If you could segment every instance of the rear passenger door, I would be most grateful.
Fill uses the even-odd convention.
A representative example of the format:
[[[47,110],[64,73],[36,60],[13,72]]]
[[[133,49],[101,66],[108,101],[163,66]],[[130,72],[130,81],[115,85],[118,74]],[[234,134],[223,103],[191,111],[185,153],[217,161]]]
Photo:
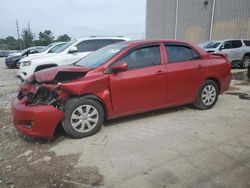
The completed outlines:
[[[193,102],[200,87],[203,81],[204,65],[199,53],[195,50],[185,44],[167,43],[165,47],[167,55],[167,101],[168,104],[178,104],[190,102]]]
[[[235,60],[242,60],[244,53],[244,49],[242,48],[243,44],[242,46],[242,41],[240,40],[232,40],[232,59]]]

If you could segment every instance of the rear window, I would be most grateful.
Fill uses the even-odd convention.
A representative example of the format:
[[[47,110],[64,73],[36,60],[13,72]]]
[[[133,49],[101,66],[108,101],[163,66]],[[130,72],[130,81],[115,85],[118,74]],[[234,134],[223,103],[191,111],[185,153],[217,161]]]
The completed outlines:
[[[244,40],[244,44],[247,46],[250,46],[250,40]]]
[[[168,63],[182,62],[194,60],[196,59],[200,59],[200,55],[196,53],[193,49],[187,46],[177,45],[168,44],[166,45],[165,46],[168,57]]]
[[[95,51],[105,46],[118,42],[124,41],[125,40],[116,39],[118,40],[114,39],[95,39],[91,40],[88,40],[81,42],[78,44],[76,46],[78,50],[78,52],[88,52]]]
[[[242,42],[239,40],[233,40],[232,43],[232,48],[238,48],[242,46]]]

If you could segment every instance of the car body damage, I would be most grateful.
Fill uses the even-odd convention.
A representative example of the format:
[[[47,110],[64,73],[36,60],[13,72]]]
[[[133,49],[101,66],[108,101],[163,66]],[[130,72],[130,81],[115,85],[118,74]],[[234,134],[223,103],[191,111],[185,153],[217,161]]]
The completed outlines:
[[[41,83],[49,83],[54,82],[52,83],[61,82],[65,82],[76,79],[82,77],[86,76],[84,75],[91,69],[83,68],[79,68],[75,66],[71,65],[72,66],[67,66],[55,67],[45,70],[41,70],[41,71],[34,73],[35,74],[31,77],[35,80],[32,81],[35,81]],[[29,80],[29,82],[33,82],[31,81],[33,80]]]
[[[76,97],[85,94],[91,94],[95,93],[95,95],[98,99],[102,98],[109,109],[111,109],[111,104],[109,96],[109,82],[108,75],[99,74],[99,77],[95,74],[94,76],[84,77],[90,69],[73,66],[69,67],[68,66],[63,68],[59,67],[54,67],[34,74],[26,81],[21,84],[17,98],[13,101],[12,112],[14,116],[13,121],[17,129],[23,133],[31,136],[42,137],[52,139],[53,137],[54,131],[59,122],[64,118],[64,105],[69,98]],[[43,132],[39,128],[45,126],[47,131]],[[45,112],[45,109],[49,109],[49,112]],[[37,116],[39,112],[42,116]],[[23,112],[26,108],[27,112]],[[30,113],[30,116],[26,115]],[[92,83],[95,82],[95,85]]]

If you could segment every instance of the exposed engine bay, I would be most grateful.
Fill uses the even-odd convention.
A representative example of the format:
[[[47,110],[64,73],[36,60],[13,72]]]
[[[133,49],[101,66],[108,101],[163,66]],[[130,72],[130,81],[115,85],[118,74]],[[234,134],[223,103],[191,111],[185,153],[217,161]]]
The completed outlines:
[[[49,80],[47,76],[46,78],[48,79],[42,79],[42,77],[40,77],[40,74],[36,74],[31,77],[21,85],[20,90],[18,95],[18,99],[20,100],[25,97],[29,98],[28,99],[28,104],[31,105],[39,104],[52,105],[60,109],[63,103],[69,96],[69,94],[64,91],[61,90],[60,86],[62,83],[66,83],[73,80],[76,80],[85,76],[87,72],[78,72],[64,71],[60,71],[55,73],[57,74],[51,75],[50,74]]]

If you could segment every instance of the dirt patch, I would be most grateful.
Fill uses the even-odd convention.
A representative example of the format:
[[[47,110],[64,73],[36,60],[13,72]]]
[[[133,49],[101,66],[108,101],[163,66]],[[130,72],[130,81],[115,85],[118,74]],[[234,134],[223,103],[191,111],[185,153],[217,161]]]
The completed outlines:
[[[250,85],[250,80],[245,80],[239,83],[235,83],[235,85],[242,85],[246,86]]]
[[[74,167],[78,160],[80,155],[73,155],[57,156],[52,152],[47,151],[52,147],[65,138],[59,138],[54,142],[52,142],[45,140],[31,138],[24,136],[16,131],[10,123],[11,121],[10,109],[0,109],[0,187],[38,187],[60,187],[64,188],[73,187],[88,187],[99,186],[103,184],[103,176],[99,174],[97,167],[90,167],[76,168]]]
[[[241,71],[239,72],[233,72],[232,75],[232,79],[238,80],[242,80],[246,78],[246,76],[245,71]]]
[[[239,96],[240,99],[246,100],[250,100],[250,95],[246,93],[238,92],[226,92],[225,94],[233,95],[238,96]]]
[[[231,85],[228,91],[232,91],[241,90],[239,88],[232,86]]]

